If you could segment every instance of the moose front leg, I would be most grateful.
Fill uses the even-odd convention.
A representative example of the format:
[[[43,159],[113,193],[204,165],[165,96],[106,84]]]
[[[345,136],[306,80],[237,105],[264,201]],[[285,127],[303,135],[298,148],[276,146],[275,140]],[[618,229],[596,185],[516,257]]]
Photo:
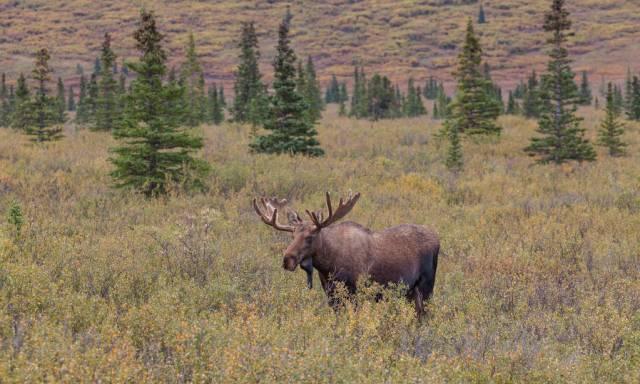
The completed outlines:
[[[309,259],[303,260],[300,264],[301,269],[302,269],[306,272],[307,278],[307,283],[308,289],[312,289],[313,285],[313,265],[312,260],[310,257]]]

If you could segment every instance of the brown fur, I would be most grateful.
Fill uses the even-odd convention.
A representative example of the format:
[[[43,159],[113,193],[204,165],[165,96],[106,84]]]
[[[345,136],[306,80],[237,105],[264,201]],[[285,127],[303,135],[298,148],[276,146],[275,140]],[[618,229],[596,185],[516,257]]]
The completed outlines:
[[[303,222],[296,213],[297,220],[290,221],[293,229],[293,240],[284,252],[283,267],[292,272],[299,264],[307,273],[309,286],[311,288],[313,267],[317,270],[324,290],[328,296],[331,304],[336,304],[333,295],[336,282],[343,282],[350,292],[355,292],[357,280],[368,275],[375,282],[385,285],[392,283],[404,283],[408,288],[407,296],[414,301],[417,313],[420,318],[424,311],[423,301],[428,299],[432,294],[437,266],[437,259],[440,245],[438,235],[432,230],[422,226],[405,224],[388,228],[378,232],[373,232],[357,223],[347,222],[322,226],[312,217],[313,223]],[[276,222],[277,212],[271,221]],[[346,215],[343,209],[342,216]]]

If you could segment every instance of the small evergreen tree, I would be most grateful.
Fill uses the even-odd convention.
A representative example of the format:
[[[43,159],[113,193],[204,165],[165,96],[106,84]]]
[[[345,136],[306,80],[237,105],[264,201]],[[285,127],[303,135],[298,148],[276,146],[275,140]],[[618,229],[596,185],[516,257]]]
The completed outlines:
[[[519,105],[514,96],[514,93],[511,91],[509,91],[507,109],[506,108],[506,113],[510,115],[517,115],[521,112],[520,111]]]
[[[17,81],[15,94],[12,109],[11,107],[12,112],[9,117],[10,125],[12,128],[26,131],[29,125],[32,124],[33,117],[31,113],[31,109],[33,106],[31,99],[30,93],[25,76],[21,73]]]
[[[218,100],[221,106],[221,107],[226,108],[227,106],[226,98],[225,95],[224,90],[224,86],[225,85],[221,84],[218,89]]]
[[[100,57],[96,57],[94,63],[94,67],[93,74],[98,75],[102,72],[102,69]]]
[[[74,94],[74,88],[71,86],[70,85],[68,91],[67,106],[67,110],[70,111],[74,111],[76,110],[76,106]]]
[[[480,5],[478,19],[478,24],[482,24],[486,23],[486,17],[485,13],[482,2]]]
[[[625,82],[625,110],[628,114],[631,108],[631,107],[633,100],[633,91],[632,86],[633,78],[632,74],[631,69],[632,68],[628,67]]]
[[[307,117],[306,111],[309,107],[305,101],[305,98],[296,91],[296,72],[295,68],[296,56],[290,45],[289,33],[291,17],[288,9],[286,14],[279,28],[279,36],[277,48],[277,53],[274,63],[275,78],[273,83],[274,94],[271,100],[271,106],[269,115],[264,124],[264,128],[272,133],[265,136],[256,136],[254,141],[250,146],[252,151],[261,153],[300,154],[311,156],[320,156],[324,153],[315,137],[317,132]]]
[[[76,120],[77,123],[82,124],[87,122],[89,117],[89,106],[87,98],[88,87],[87,85],[85,76],[81,74],[80,81],[80,87],[77,105]]]
[[[105,33],[102,46],[101,59],[101,70],[97,93],[95,103],[95,130],[109,131],[114,128],[118,117],[117,82],[113,75],[113,66],[116,61],[116,56],[111,47],[111,37],[109,33]]]
[[[450,126],[445,128],[445,131],[449,140],[449,146],[446,159],[445,164],[448,169],[452,171],[457,172],[461,170],[463,166],[463,159],[462,148],[459,133],[455,126]],[[449,123],[448,119],[445,125]]]
[[[33,141],[40,143],[60,139],[62,136],[62,129],[58,124],[60,123],[59,114],[59,104],[57,100],[52,98],[48,95],[49,91],[47,85],[50,80],[50,75],[52,71],[49,66],[50,55],[47,49],[43,48],[37,52],[35,67],[32,73],[33,77],[37,84],[34,100],[30,104],[30,114],[29,123],[26,130],[27,134],[31,135]]]
[[[336,77],[335,74],[334,74],[329,85],[326,90],[325,95],[325,103],[329,104],[330,103],[339,103],[340,101],[340,86]]]
[[[499,113],[499,106],[488,92],[490,84],[480,71],[482,52],[479,41],[475,34],[471,20],[468,23],[464,46],[458,57],[458,67],[455,75],[458,81],[457,92],[452,106],[448,124],[443,125],[446,130],[454,126],[458,133],[465,133],[471,135],[485,134],[499,135],[502,129],[495,123]]]
[[[202,108],[202,97],[204,94],[203,72],[196,53],[194,35],[190,32],[187,45],[185,49],[186,53],[186,60],[182,67],[181,76],[186,86],[186,97],[185,101],[186,109],[185,122],[188,126],[195,127],[203,121]]]
[[[8,127],[10,123],[9,98],[8,89],[6,83],[6,77],[5,73],[2,73],[0,83],[0,127]]]
[[[619,106],[615,106],[613,87],[610,82],[608,86],[605,112],[605,116],[602,122],[598,135],[598,144],[607,148],[610,155],[613,156],[622,156],[625,152],[624,147],[627,145],[621,141],[620,136],[624,134],[624,125],[619,121],[620,111]]]
[[[171,183],[180,183],[186,187],[203,186],[200,177],[207,168],[207,164],[191,156],[193,152],[202,148],[203,144],[202,138],[193,136],[179,128],[184,112],[177,100],[184,98],[184,88],[170,83],[164,85],[163,80],[166,73],[166,54],[161,45],[163,37],[157,30],[154,14],[143,10],[139,27],[133,36],[141,56],[139,63],[126,63],[137,75],[131,84],[131,91],[127,96],[126,108],[118,126],[112,132],[122,145],[112,150],[115,156],[110,159],[115,168],[111,175],[116,181],[116,187],[134,188],[148,196],[156,196],[168,192]]]
[[[86,114],[86,118],[85,122],[89,124],[95,124],[96,115],[97,113],[99,93],[99,88],[97,80],[97,74],[93,73],[87,86],[87,93],[85,98],[87,106]]]
[[[627,115],[630,120],[640,121],[640,79],[636,76],[634,76],[631,83],[631,89],[630,93],[628,110]]]
[[[305,87],[303,91],[303,94],[309,106],[309,116],[312,122],[314,123],[321,118],[322,111],[324,110],[324,105],[319,84],[316,73],[314,64],[311,56],[309,56],[305,68],[304,72],[305,82],[304,80]]]
[[[586,71],[582,71],[582,75],[579,93],[579,103],[582,105],[591,105],[592,101],[592,95],[591,88],[589,84],[588,76]]]
[[[63,81],[61,78],[58,78],[57,87],[57,95],[55,100],[57,108],[57,117],[56,121],[59,123],[64,123],[66,120],[66,102],[65,89]]]
[[[538,162],[544,163],[553,162],[557,164],[570,160],[587,161],[595,160],[596,155],[592,146],[584,137],[584,129],[580,127],[581,119],[575,115],[577,107],[578,96],[573,74],[565,45],[571,24],[569,13],[565,7],[565,0],[552,0],[551,10],[545,15],[544,30],[552,35],[547,42],[552,46],[546,74],[542,77],[541,96],[541,108],[538,131],[543,136],[531,138],[531,144],[525,149],[529,154],[538,156]]]
[[[523,97],[522,108],[524,116],[528,118],[538,118],[540,111],[540,92],[538,78],[535,70],[533,70],[531,74],[525,87],[523,87]]]
[[[209,119],[211,123],[217,125],[221,124],[224,119],[224,113],[222,104],[219,97],[220,95],[217,89],[217,85],[213,84],[209,89],[208,94],[210,115]]]

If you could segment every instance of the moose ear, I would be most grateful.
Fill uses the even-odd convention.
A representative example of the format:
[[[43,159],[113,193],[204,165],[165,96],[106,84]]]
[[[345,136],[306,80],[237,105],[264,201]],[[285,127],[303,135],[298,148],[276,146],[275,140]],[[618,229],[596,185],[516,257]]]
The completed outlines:
[[[287,218],[289,222],[289,224],[293,225],[297,225],[302,223],[302,219],[300,218],[299,214],[291,209],[288,209],[287,212]]]

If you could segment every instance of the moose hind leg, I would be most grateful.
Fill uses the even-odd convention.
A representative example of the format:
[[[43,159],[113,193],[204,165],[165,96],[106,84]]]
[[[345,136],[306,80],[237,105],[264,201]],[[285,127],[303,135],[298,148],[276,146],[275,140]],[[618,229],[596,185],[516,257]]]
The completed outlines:
[[[424,300],[423,294],[418,284],[416,284],[416,285],[413,289],[412,295],[415,303],[415,308],[418,319],[419,320],[421,320],[425,313],[423,300]]]

